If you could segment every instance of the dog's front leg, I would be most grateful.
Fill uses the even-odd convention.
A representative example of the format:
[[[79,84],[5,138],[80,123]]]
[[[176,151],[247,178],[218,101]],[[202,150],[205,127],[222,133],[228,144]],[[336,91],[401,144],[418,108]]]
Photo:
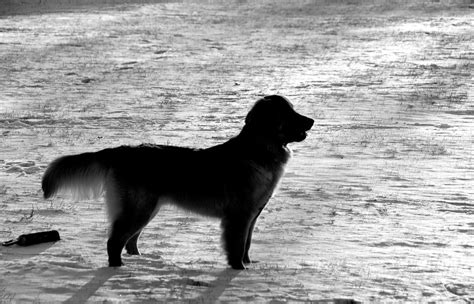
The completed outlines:
[[[228,263],[233,269],[240,270],[245,269],[243,262],[244,255],[245,251],[249,228],[251,224],[251,216],[243,213],[232,213],[224,217],[221,224],[223,229],[223,236],[222,234],[224,248],[226,252],[227,256]]]
[[[244,253],[243,259],[243,263],[246,264],[252,263],[249,256],[249,251],[251,244],[254,227],[258,217],[263,209],[263,207],[253,219],[250,224],[249,227],[247,234],[247,236]]]

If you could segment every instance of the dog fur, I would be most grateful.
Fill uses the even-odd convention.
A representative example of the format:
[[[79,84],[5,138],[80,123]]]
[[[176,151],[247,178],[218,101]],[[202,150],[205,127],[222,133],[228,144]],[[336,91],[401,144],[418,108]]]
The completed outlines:
[[[61,191],[70,191],[80,198],[98,197],[105,193],[108,214],[111,224],[111,231],[107,244],[109,266],[123,266],[121,255],[123,248],[130,254],[140,254],[136,243],[142,230],[157,213],[163,204],[171,204],[207,216],[220,218],[223,231],[222,240],[228,263],[233,269],[245,269],[244,265],[251,262],[248,254],[255,222],[270,198],[280,179],[291,154],[286,144],[305,140],[307,131],[313,126],[313,120],[295,112],[290,102],[282,96],[272,95],[258,100],[246,117],[244,127],[237,136],[222,144],[205,149],[197,149],[160,145],[121,146],[88,153],[61,157],[51,163],[43,176],[42,185],[45,199],[50,197]]]

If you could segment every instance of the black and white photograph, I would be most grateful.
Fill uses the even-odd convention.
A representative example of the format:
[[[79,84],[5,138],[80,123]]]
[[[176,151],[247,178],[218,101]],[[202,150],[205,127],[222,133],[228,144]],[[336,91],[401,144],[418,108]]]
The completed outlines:
[[[474,303],[474,0],[51,0],[0,0],[0,303],[308,303],[331,304],[372,303]]]

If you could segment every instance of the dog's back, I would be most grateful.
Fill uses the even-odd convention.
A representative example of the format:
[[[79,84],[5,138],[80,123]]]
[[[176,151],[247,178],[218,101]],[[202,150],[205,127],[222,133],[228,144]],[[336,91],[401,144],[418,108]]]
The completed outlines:
[[[252,204],[267,192],[272,192],[283,171],[283,167],[289,155],[285,154],[281,162],[274,163],[273,157],[256,154],[242,143],[234,139],[224,144],[207,149],[193,149],[181,147],[154,145],[126,146],[102,150],[94,153],[86,153],[61,157],[51,163],[43,177],[42,183],[45,199],[61,192],[70,192],[75,198],[82,199],[97,198],[105,192],[126,191],[130,192],[143,190],[155,198],[204,215],[221,217],[225,207],[239,200],[241,209],[246,204]],[[261,162],[266,159],[272,160],[263,166]]]

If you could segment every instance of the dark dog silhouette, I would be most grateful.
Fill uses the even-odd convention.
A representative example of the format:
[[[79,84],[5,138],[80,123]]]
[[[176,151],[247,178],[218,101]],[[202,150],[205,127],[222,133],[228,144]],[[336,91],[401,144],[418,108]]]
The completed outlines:
[[[197,149],[160,145],[123,146],[94,152],[61,157],[51,163],[43,177],[42,184],[45,198],[49,198],[61,190],[69,190],[81,197],[99,197],[104,191],[111,225],[111,231],[107,244],[109,266],[122,266],[121,254],[124,246],[129,254],[138,254],[137,241],[142,230],[157,213],[163,204],[171,204],[203,215],[220,218],[223,231],[222,238],[229,265],[235,269],[245,269],[244,264],[250,263],[249,252],[254,226],[258,217],[272,195],[283,173],[285,166],[291,155],[287,143],[303,141],[315,121],[295,112],[290,102],[284,97],[275,95],[265,97],[257,101],[246,117],[244,127],[237,136],[222,144],[205,149]]]

